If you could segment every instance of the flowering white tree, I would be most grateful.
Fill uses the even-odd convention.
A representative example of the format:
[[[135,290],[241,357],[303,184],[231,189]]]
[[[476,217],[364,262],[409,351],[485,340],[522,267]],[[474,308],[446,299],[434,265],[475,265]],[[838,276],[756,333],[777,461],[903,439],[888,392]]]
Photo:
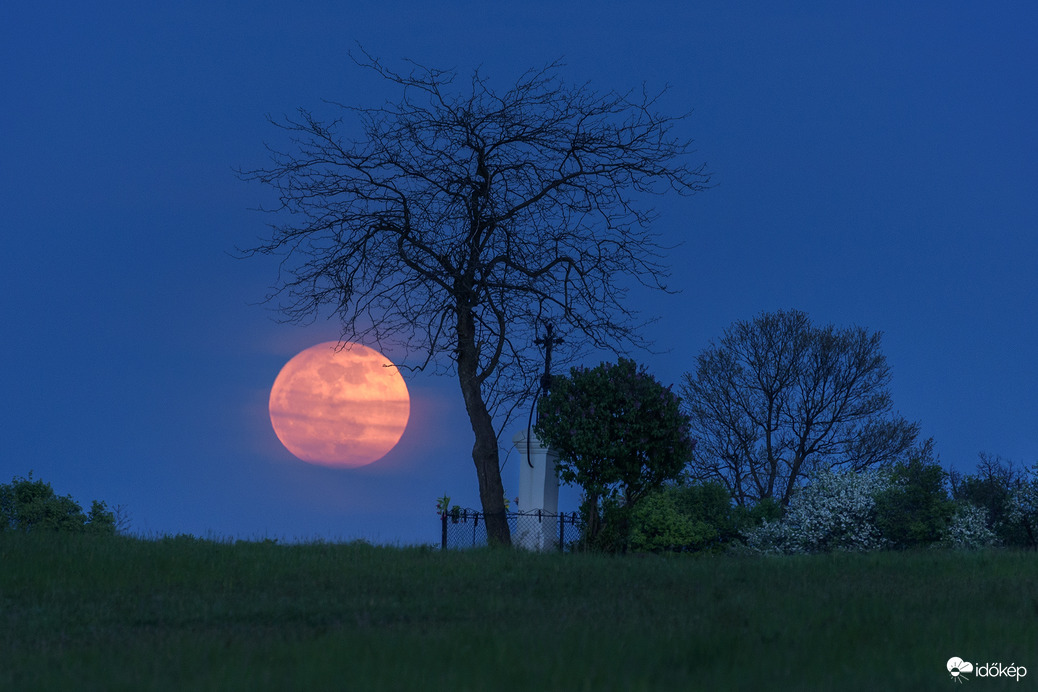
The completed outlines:
[[[945,546],[960,549],[977,549],[995,545],[999,542],[996,535],[988,526],[989,520],[987,512],[981,508],[969,503],[961,504],[953,516],[942,542]]]
[[[982,510],[989,529],[995,534],[999,543],[1007,547],[1038,548],[1038,464],[1026,468],[999,456],[981,452],[975,474],[964,475],[951,472],[952,492],[955,500],[960,504],[970,504]]]
[[[805,485],[794,493],[782,519],[776,522],[765,522],[747,536],[748,547],[761,552],[782,553],[802,553],[825,552],[834,550],[865,551],[883,548],[884,541],[873,521],[877,495],[890,488],[890,474],[881,470],[835,472],[823,469],[812,474]]]
[[[1033,548],[1038,547],[1038,462],[1028,470],[1020,481],[1013,489],[1009,501],[1007,520],[1020,526],[1027,546]]]

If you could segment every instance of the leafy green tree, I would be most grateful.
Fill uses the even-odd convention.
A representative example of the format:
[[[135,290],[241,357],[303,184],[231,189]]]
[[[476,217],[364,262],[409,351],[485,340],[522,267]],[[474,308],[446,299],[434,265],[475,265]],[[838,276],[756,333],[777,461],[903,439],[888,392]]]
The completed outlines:
[[[93,501],[89,515],[85,514],[80,505],[69,496],[58,496],[50,484],[32,477],[31,471],[27,478],[15,477],[10,484],[0,485],[0,531],[50,531],[84,533],[114,534],[116,530],[116,519],[114,513],[109,510],[104,502]]]
[[[890,547],[904,549],[929,545],[938,543],[945,534],[955,510],[955,505],[948,493],[948,473],[943,470],[933,454],[933,442],[930,438],[906,460],[895,464],[890,469],[891,486],[876,497],[876,525]]]
[[[579,367],[571,369],[569,376],[553,378],[551,392],[541,400],[535,431],[540,440],[558,454],[557,471],[562,482],[576,484],[584,490],[588,540],[593,544],[601,528],[600,500],[609,499],[607,516],[617,534],[616,547],[626,550],[630,515],[639,501],[668,481],[676,479],[690,460],[694,444],[689,433],[688,418],[680,411],[679,398],[631,360],[621,358],[617,364],[605,363],[590,369]]]
[[[778,522],[784,514],[784,509],[780,502],[772,498],[765,498],[750,506],[736,505],[734,511],[739,534],[738,538],[745,541],[749,533],[759,526],[766,522]]]
[[[90,533],[109,534],[114,534],[117,530],[117,518],[115,512],[109,510],[105,502],[96,500],[92,500],[91,509],[87,516],[86,528]]]

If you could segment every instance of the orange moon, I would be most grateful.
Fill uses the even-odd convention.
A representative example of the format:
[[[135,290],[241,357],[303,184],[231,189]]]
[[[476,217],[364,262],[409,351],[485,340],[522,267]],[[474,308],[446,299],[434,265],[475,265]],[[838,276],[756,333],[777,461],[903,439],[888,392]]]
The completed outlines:
[[[306,349],[289,360],[276,377],[270,393],[269,410],[272,426],[280,442],[294,455],[305,462],[334,467],[360,467],[379,460],[396,445],[406,428],[410,411],[409,393],[398,368],[380,353],[368,347],[353,342],[342,347],[336,342],[325,342]]]

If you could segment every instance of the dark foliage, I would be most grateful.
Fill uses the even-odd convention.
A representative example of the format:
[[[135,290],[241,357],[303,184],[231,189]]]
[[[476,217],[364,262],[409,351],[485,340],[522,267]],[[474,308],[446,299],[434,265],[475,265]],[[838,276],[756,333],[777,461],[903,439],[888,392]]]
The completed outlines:
[[[966,475],[953,472],[951,478],[952,495],[956,501],[975,505],[987,512],[988,526],[1004,546],[1038,548],[1038,519],[1034,499],[1038,476],[1034,475],[1038,467],[1030,471],[999,456],[981,452],[975,473]]]
[[[58,496],[49,483],[33,478],[31,471],[28,478],[15,477],[10,484],[0,485],[0,531],[40,532],[45,531],[84,533],[114,534],[116,530],[116,518],[113,512],[109,511],[105,503],[94,500],[88,514],[84,513],[81,506],[69,496]]]
[[[679,398],[631,360],[621,358],[617,364],[604,363],[594,368],[573,368],[568,376],[553,379],[551,392],[541,400],[535,431],[538,437],[558,454],[557,469],[562,482],[574,483],[583,489],[587,503],[588,537],[593,544],[599,532],[599,501],[605,499],[603,522],[618,536],[607,543],[626,547],[631,512],[644,497],[667,482],[677,478],[690,460],[694,444],[690,437],[687,417],[680,411]]]
[[[905,461],[895,463],[891,469],[892,487],[876,497],[875,524],[883,537],[892,548],[903,549],[927,546],[939,542],[956,508],[949,496],[948,475],[933,456],[933,442],[931,438]]]

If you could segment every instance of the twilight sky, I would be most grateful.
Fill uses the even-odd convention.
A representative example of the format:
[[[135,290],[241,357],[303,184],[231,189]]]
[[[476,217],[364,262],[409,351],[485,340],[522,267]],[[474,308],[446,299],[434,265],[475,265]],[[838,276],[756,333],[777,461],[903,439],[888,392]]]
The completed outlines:
[[[337,324],[281,325],[261,302],[277,275],[274,262],[231,256],[264,234],[267,219],[250,209],[270,199],[267,189],[237,180],[232,169],[265,166],[264,142],[284,142],[266,120],[303,106],[331,116],[321,99],[371,106],[395,94],[346,57],[356,41],[394,67],[403,58],[467,73],[478,64],[496,84],[508,85],[524,70],[563,58],[566,78],[604,90],[672,85],[663,107],[672,112],[695,109],[686,128],[716,187],[692,198],[660,199],[658,232],[684,244],[670,257],[677,296],[639,296],[639,309],[665,317],[648,332],[662,354],[631,353],[664,383],[677,383],[696,355],[733,322],[782,307],[805,310],[817,324],[858,325],[883,332],[896,409],[933,437],[944,466],[971,471],[980,450],[1029,464],[1038,458],[1038,6],[1030,2],[797,3],[797,9],[775,9],[775,3],[645,3],[636,15],[630,2],[597,2],[168,3],[6,3],[0,11],[0,179],[2,372],[0,483],[31,471],[87,506],[92,498],[127,507],[134,531],[226,537],[338,538],[407,543],[436,542],[435,498],[447,492],[461,505],[478,505],[470,435],[456,379],[410,374],[411,421],[398,447],[381,461],[361,469],[335,470],[301,463],[279,444],[266,413],[269,389],[282,364],[302,349],[339,336]],[[511,497],[518,484],[517,456],[511,453],[502,474]],[[575,493],[563,493],[565,509],[576,509]]]

